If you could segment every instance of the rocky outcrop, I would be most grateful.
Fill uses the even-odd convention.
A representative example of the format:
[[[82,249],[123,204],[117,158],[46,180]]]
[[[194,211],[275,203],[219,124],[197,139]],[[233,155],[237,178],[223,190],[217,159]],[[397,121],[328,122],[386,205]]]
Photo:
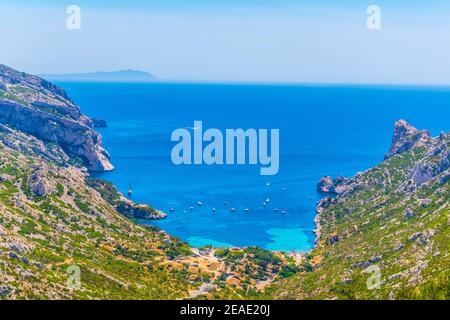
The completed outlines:
[[[109,161],[109,155],[101,145],[101,137],[97,133],[87,126],[81,123],[68,118],[64,118],[10,101],[0,101],[0,123],[8,124],[21,131],[25,132],[45,141],[57,143],[70,154],[81,158],[88,169],[92,171],[110,171],[114,168]]]
[[[329,176],[324,176],[320,181],[317,186],[317,190],[320,192],[327,193],[342,194],[352,189],[353,187],[353,181],[352,179],[341,176],[336,177],[336,179],[333,179],[333,178]]]
[[[56,192],[56,185],[53,179],[49,175],[47,167],[41,166],[33,167],[33,171],[28,178],[27,185],[30,191],[35,195],[40,196],[44,196]]]
[[[334,190],[334,182],[331,176],[326,176],[322,178],[321,179],[317,185],[317,191],[326,193],[333,192],[330,190]]]
[[[386,161],[395,155],[405,153],[415,148],[423,147],[423,153],[418,161],[412,166],[405,170],[405,176],[406,182],[399,185],[397,192],[402,192],[406,194],[410,194],[423,185],[431,181],[436,177],[440,177],[439,184],[444,185],[450,178],[450,173],[448,173],[450,166],[450,147],[448,143],[448,134],[442,132],[438,138],[432,138],[430,132],[416,129],[403,120],[398,120],[394,126],[394,135],[391,148],[386,156]],[[367,180],[366,176],[371,170],[366,172],[358,173],[352,178],[348,178],[339,176],[334,179],[330,176],[326,176],[321,179],[317,185],[317,191],[332,195],[324,198],[319,201],[316,207],[317,215],[315,219],[316,229],[314,232],[318,239],[321,235],[322,213],[326,211],[340,201],[351,197],[353,193],[357,193],[364,190],[369,190],[377,186],[383,189],[387,188],[392,182],[391,173],[387,170],[382,170],[380,175],[372,177],[371,181]],[[410,207],[406,207],[403,217],[406,221],[415,217],[415,212]],[[372,206],[372,209],[378,210],[382,208],[386,205],[386,201],[380,201]],[[428,199],[420,201],[422,208],[427,208],[431,201]],[[325,243],[330,244],[336,243],[339,240],[330,237],[326,239]],[[348,215],[353,209],[348,207],[342,210],[342,213]],[[358,205],[364,205],[364,201],[360,201]]]
[[[338,234],[335,232],[333,232],[326,240],[326,244],[328,245],[332,245],[338,242],[339,242],[340,239]]]
[[[161,219],[167,217],[166,214],[158,210],[156,210],[145,204],[137,204],[130,201],[120,201],[116,206],[116,210],[123,215],[129,218],[142,219]]]
[[[412,179],[415,184],[415,185],[419,186],[423,184],[431,179],[435,176],[435,171],[432,165],[426,164],[418,164],[414,169],[412,175]]]
[[[9,286],[4,285],[0,285],[0,298],[5,297],[9,295],[13,292],[13,288]]]
[[[119,213],[129,218],[144,219],[160,219],[168,217],[166,214],[149,206],[150,205],[136,203],[128,199],[121,193],[117,189],[112,183],[99,179],[88,178],[86,181],[88,185],[96,190],[100,195],[103,199],[116,208]]]
[[[441,135],[437,138],[432,139],[428,151],[426,152],[423,160],[413,168],[412,173],[412,181],[416,186],[420,186],[424,184],[440,174],[450,168],[450,150],[447,141],[447,136],[445,133],[441,133]],[[438,161],[435,160],[437,156]]]
[[[394,132],[391,146],[389,152],[385,156],[385,160],[391,158],[392,156],[406,152],[414,148],[423,146],[430,142],[432,138],[430,132],[425,130],[419,130],[415,128],[408,124],[405,120],[401,119],[395,123],[394,128]]]
[[[63,166],[69,162],[70,158],[57,144],[47,144],[33,136],[26,134],[2,124],[0,124],[0,141],[10,148],[24,154],[34,157],[38,157],[44,160],[56,163]]]
[[[92,118],[92,120],[94,127],[99,128],[106,128],[108,125],[106,121],[107,120],[96,118]]]
[[[413,168],[410,173],[410,178],[414,185],[409,187],[409,191],[412,191],[415,187],[419,187],[445,171],[450,167],[450,153],[448,143],[448,135],[443,131],[438,138],[432,138],[431,133],[425,130],[418,130],[403,120],[399,120],[395,124],[392,144],[389,151],[385,157],[385,161],[396,155],[404,153],[416,148],[425,147],[425,153],[422,161]],[[334,179],[330,176],[326,176],[321,179],[317,185],[317,191],[321,192],[334,194],[339,197],[358,189],[364,188],[364,181],[359,181],[358,177],[363,173],[359,173],[353,178],[347,178],[339,176]],[[386,184],[386,181],[379,183]]]
[[[8,87],[9,95],[4,97],[0,97],[0,124],[4,124],[34,136],[46,142],[58,144],[70,155],[80,158],[88,169],[92,171],[109,171],[115,169],[109,161],[109,155],[102,146],[101,136],[93,130],[93,124],[91,120],[80,112],[79,107],[74,104],[63,90],[45,80],[38,77],[19,72],[8,67],[0,65],[0,80]]]

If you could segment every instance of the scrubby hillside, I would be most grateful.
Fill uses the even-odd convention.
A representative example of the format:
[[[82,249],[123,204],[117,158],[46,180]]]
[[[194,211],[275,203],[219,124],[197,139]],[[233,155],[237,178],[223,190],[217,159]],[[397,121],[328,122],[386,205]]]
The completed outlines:
[[[56,299],[79,298],[168,298],[187,297],[189,282],[185,272],[167,264],[166,246],[180,254],[190,254],[190,249],[178,240],[169,237],[164,233],[143,228],[123,217],[94,190],[85,184],[86,174],[77,168],[62,168],[22,154],[0,143],[0,298],[47,298]],[[81,287],[67,285],[75,281],[72,273],[78,266],[81,271]]]
[[[444,133],[434,140],[428,132],[417,130],[402,120],[396,123],[392,146],[383,163],[350,179],[340,178],[334,181],[323,179],[318,187],[322,190],[331,190],[338,196],[325,198],[318,206],[318,215],[316,219],[318,240],[315,248],[305,259],[314,267],[308,272],[300,273],[290,278],[276,282],[266,291],[267,297],[281,299],[411,299],[419,298],[434,299],[450,299],[450,217],[449,194],[450,138]]]

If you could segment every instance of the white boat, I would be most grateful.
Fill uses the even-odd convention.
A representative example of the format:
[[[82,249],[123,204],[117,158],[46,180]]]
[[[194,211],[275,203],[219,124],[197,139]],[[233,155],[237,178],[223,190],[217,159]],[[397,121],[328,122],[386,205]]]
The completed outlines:
[[[198,201],[197,204],[198,206],[202,206],[204,204],[200,201]]]
[[[230,211],[231,212],[235,212],[237,210],[235,208],[231,208]]]
[[[131,198],[133,194],[133,190],[131,186],[131,182],[129,182],[129,186],[127,192],[129,198]]]

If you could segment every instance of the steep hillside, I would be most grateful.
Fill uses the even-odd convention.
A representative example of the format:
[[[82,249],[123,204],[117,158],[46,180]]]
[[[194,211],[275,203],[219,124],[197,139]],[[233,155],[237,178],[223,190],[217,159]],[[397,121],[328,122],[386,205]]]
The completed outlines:
[[[29,134],[47,143],[55,143],[62,147],[69,155],[80,159],[90,171],[108,171],[114,168],[109,161],[109,155],[102,146],[101,136],[94,131],[92,121],[80,112],[79,107],[74,104],[63,90],[49,82],[36,76],[17,71],[4,65],[0,65],[0,123]]]
[[[189,248],[177,240],[169,237],[162,232],[149,230],[135,224],[123,217],[93,189],[86,186],[85,180],[86,174],[79,169],[71,167],[65,168],[24,155],[0,143],[0,282],[2,286],[0,295],[11,299],[18,298],[49,298],[53,299],[80,298],[174,298],[186,296],[189,283],[181,271],[162,265],[167,259],[163,248],[169,244],[184,254],[189,254]],[[71,291],[66,282],[71,279],[67,269],[72,266],[79,267],[81,271],[81,288]]]
[[[284,280],[277,281],[266,291],[267,297],[281,299],[382,299],[407,298],[450,299],[450,215],[449,196],[450,137],[444,133],[433,139],[428,131],[418,131],[402,120],[396,123],[392,146],[383,163],[350,179],[340,177],[336,181],[325,177],[317,187],[323,191],[332,191],[336,196],[323,199],[318,206],[316,247],[305,258],[311,269]]]

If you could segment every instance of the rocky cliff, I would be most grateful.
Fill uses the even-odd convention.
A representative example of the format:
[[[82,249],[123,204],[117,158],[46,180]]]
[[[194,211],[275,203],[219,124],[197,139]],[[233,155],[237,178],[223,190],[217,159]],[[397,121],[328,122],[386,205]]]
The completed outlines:
[[[389,152],[386,154],[385,159],[388,159],[397,154],[403,153],[410,150],[415,147],[423,146],[427,144],[432,140],[431,133],[425,130],[418,130],[407,123],[405,120],[401,119],[394,124],[394,131],[393,135],[392,142]]]
[[[93,130],[93,124],[91,120],[80,112],[79,107],[72,102],[64,90],[41,78],[18,71],[0,64],[0,124],[30,134],[46,143],[53,143],[58,145],[69,155],[80,159],[90,171],[107,171],[115,169],[109,160],[109,155],[102,145],[101,136]]]
[[[328,193],[341,194],[349,190],[353,187],[353,180],[342,176],[339,176],[334,179],[330,176],[324,176],[319,182],[317,186],[317,191],[325,193]]]
[[[410,171],[408,177],[410,182],[406,188],[411,191],[432,179],[449,168],[450,162],[450,158],[449,149],[447,144],[448,136],[444,131],[437,137],[433,138],[430,132],[425,130],[419,130],[413,127],[404,120],[399,120],[394,125],[394,131],[392,143],[388,152],[385,156],[385,162],[396,155],[400,155],[415,149],[424,148],[426,151],[420,162],[416,163]],[[350,192],[366,188],[364,180],[360,179],[365,173],[358,173],[355,177],[351,178],[339,176],[334,179],[330,176],[326,176],[321,179],[317,185],[317,190],[320,192],[334,194],[338,197],[343,196]],[[382,181],[385,184],[389,181]],[[321,205],[317,206],[320,210]]]

